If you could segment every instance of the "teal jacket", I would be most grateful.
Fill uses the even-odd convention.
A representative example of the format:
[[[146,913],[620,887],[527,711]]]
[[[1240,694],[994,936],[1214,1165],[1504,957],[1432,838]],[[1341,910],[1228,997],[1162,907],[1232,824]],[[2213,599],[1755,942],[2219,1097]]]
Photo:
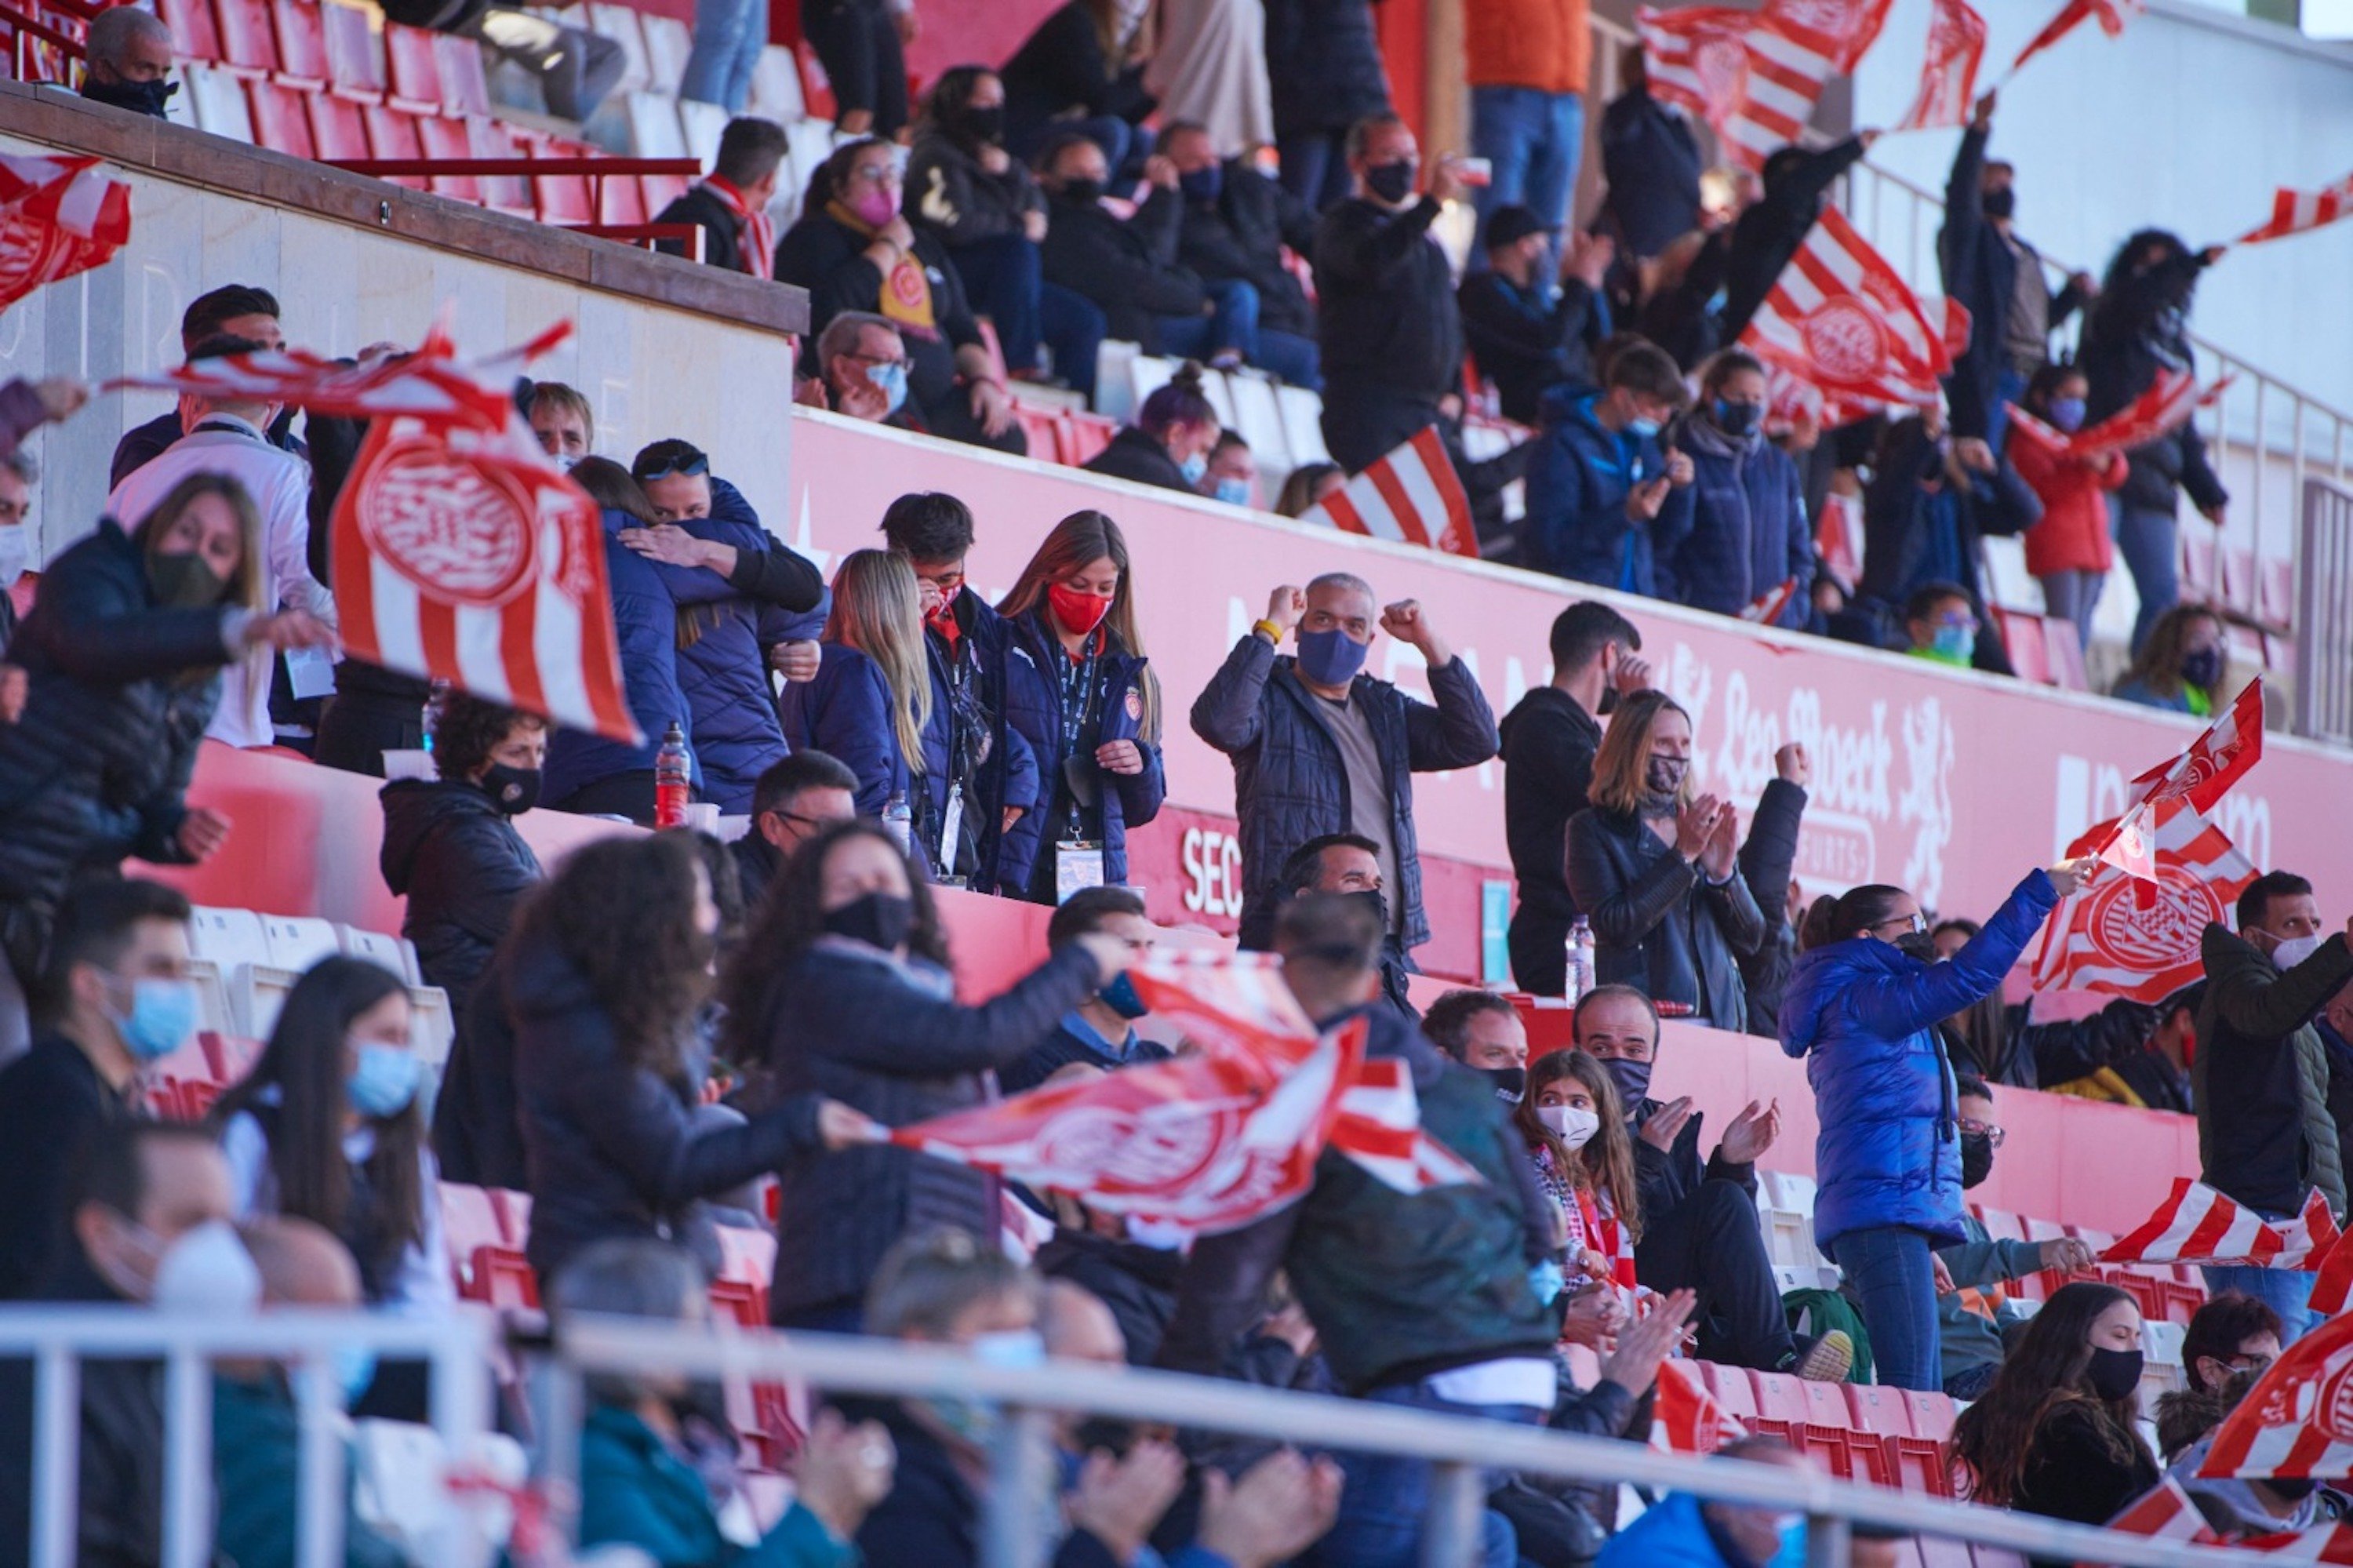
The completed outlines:
[[[2025,1318],[2009,1300],[1991,1317],[1968,1308],[1963,1299],[1972,1288],[2026,1277],[2042,1269],[2040,1244],[2021,1241],[1993,1241],[1975,1214],[1964,1210],[1961,1222],[1968,1237],[1962,1243],[1937,1249],[1957,1290],[1937,1298],[1941,1376],[1947,1381],[1973,1368],[1989,1364],[1999,1365],[2005,1357],[2004,1330]]]
[[[216,1376],[214,1387],[213,1433],[217,1511],[216,1547],[218,1559],[242,1568],[293,1568],[297,1559],[299,1432],[296,1410],[282,1380],[274,1374],[259,1383]],[[344,1524],[346,1568],[397,1568],[407,1561],[396,1548],[351,1517],[347,1479]]]
[[[746,1550],[724,1540],[701,1475],[673,1454],[664,1441],[632,1413],[612,1406],[599,1406],[589,1414],[581,1442],[579,1547],[623,1543],[639,1548],[665,1568],[857,1568],[862,1559],[855,1545],[837,1541],[815,1515],[797,1502],[755,1547]]]

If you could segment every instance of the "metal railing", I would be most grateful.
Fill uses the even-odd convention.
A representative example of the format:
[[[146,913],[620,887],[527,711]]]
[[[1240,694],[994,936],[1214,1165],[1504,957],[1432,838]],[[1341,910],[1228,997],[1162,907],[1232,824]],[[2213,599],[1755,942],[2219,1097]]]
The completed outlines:
[[[207,1568],[212,1562],[213,1496],[212,1365],[220,1361],[272,1361],[295,1367],[294,1392],[300,1433],[296,1536],[299,1564],[341,1564],[344,1560],[344,1462],[332,1354],[358,1344],[385,1356],[428,1362],[432,1422],[448,1455],[464,1455],[486,1431],[492,1396],[489,1368],[497,1342],[496,1320],[487,1310],[464,1308],[428,1321],[345,1311],[285,1310],[227,1318],[171,1315],[129,1306],[45,1305],[0,1307],[0,1359],[34,1362],[30,1563],[33,1568],[70,1568],[77,1562],[81,1363],[86,1360],[161,1361],[164,1424],[162,1568]],[[26,1544],[0,1542],[0,1559]]]
[[[2328,479],[2309,476],[2303,483],[2303,517],[2298,556],[2306,569],[2299,575],[2296,614],[2297,683],[2295,721],[2298,733],[2311,738],[2353,745],[2353,488]]]

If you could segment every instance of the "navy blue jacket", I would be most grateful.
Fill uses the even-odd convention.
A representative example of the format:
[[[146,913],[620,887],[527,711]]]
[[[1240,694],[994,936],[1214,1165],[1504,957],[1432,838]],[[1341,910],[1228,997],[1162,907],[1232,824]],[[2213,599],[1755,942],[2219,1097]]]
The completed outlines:
[[[1694,463],[1690,526],[1671,555],[1659,562],[1660,590],[1675,602],[1733,616],[1794,577],[1798,588],[1776,625],[1800,627],[1808,611],[1815,554],[1797,463],[1788,454],[1757,433],[1741,440],[1727,436],[1696,415],[1679,423],[1673,440]]]
[[[1597,422],[1593,410],[1600,393],[1590,387],[1559,387],[1544,396],[1541,431],[1532,445],[1526,477],[1526,521],[1523,528],[1533,567],[1554,575],[1659,598],[1657,558],[1671,558],[1691,524],[1693,498],[1691,486],[1672,488],[1657,517],[1646,524],[1634,522],[1625,509],[1632,487],[1662,473],[1666,461],[1658,440],[1609,432]]]
[[[976,593],[968,590],[958,594],[954,611],[963,631],[952,659],[945,639],[927,627],[926,645],[933,686],[933,720],[924,732],[923,776],[928,794],[927,839],[941,832],[952,786],[963,784],[962,840],[971,887],[987,890],[999,885],[1003,810],[1009,805],[1027,809],[1038,797],[1039,767],[1021,732],[1003,725],[1009,634],[1007,620]],[[951,747],[955,732],[950,717],[959,681],[968,707],[978,710],[976,735],[986,742],[986,758],[955,755]],[[943,879],[961,874],[955,866],[940,865]]]
[[[701,782],[700,764],[694,754],[692,714],[678,676],[677,608],[673,579],[694,577],[708,580],[717,598],[727,592],[725,582],[711,572],[661,567],[618,542],[620,531],[644,525],[630,514],[608,509],[602,514],[606,566],[627,704],[643,738],[636,747],[579,730],[558,727],[550,737],[543,772],[543,798],[556,807],[584,788],[618,773],[653,769],[667,725],[677,721],[687,738],[694,781]]]
[[[1151,822],[1166,796],[1161,750],[1143,729],[1147,693],[1146,659],[1108,647],[1096,660],[1094,688],[1088,703],[1095,722],[1092,733],[1079,737],[1071,752],[1099,796],[1105,882],[1123,885],[1127,879],[1126,830]],[[1039,849],[1060,838],[1063,823],[1047,821],[1064,780],[1060,765],[1063,745],[1060,673],[1066,655],[1046,621],[1043,606],[1008,623],[1005,706],[999,728],[1019,734],[1036,760],[1038,782],[1033,804],[1007,837],[998,870],[999,890],[1005,897],[1026,897]],[[1093,762],[1095,748],[1114,739],[1134,741],[1144,758],[1144,769],[1134,776],[1111,773]]]
[[[1245,949],[1271,949],[1282,863],[1303,843],[1324,834],[1349,831],[1351,817],[1345,765],[1309,692],[1294,673],[1295,662],[1253,630],[1241,639],[1191,709],[1194,733],[1231,758],[1236,777],[1237,815],[1245,883],[1239,941]],[[1500,743],[1493,713],[1472,672],[1459,656],[1428,674],[1436,706],[1413,700],[1388,683],[1360,673],[1353,683],[1352,699],[1363,703],[1389,779],[1390,829],[1401,885],[1391,895],[1403,921],[1403,946],[1409,951],[1429,939],[1412,807],[1411,773],[1472,767],[1495,757]]]
[[[1633,88],[1611,101],[1602,113],[1599,135],[1601,157],[1608,187],[1603,212],[1616,228],[1620,249],[1630,257],[1654,257],[1683,235],[1700,227],[1702,155],[1690,120],[1662,105],[1642,87]]]
[[[2006,365],[2007,323],[2021,265],[2033,268],[2037,283],[2042,281],[2039,253],[2014,236],[2009,243],[1982,213],[1980,185],[1989,132],[1972,126],[1965,129],[1948,179],[1944,224],[1937,238],[1940,271],[1947,296],[1963,304],[1969,313],[1969,342],[1945,382],[1955,435],[1986,437],[2000,375]],[[2055,329],[2084,302],[2072,283],[2054,297],[2045,293],[2048,325]]]
[[[1906,419],[1892,429],[1883,444],[1864,496],[1865,565],[1859,594],[1900,609],[1910,593],[1932,580],[1951,578],[1974,590],[1980,578],[1981,537],[1986,534],[2016,535],[2041,519],[2042,503],[2005,456],[1991,475],[1971,473],[1966,488],[1951,485],[1936,444],[1929,440],[1919,419]],[[1922,488],[1930,480],[1940,483],[1936,493]]]
[[[1265,8],[1265,53],[1277,137],[1320,132],[1338,133],[1363,118],[1389,111],[1391,100],[1372,10],[1366,0],[1270,0]]]
[[[865,652],[839,642],[826,642],[818,676],[811,682],[788,685],[780,705],[785,734],[793,748],[821,750],[843,763],[857,776],[856,807],[859,816],[878,820],[894,794],[905,793],[913,809],[921,810],[916,792],[923,787],[897,742],[892,710],[892,694],[881,667]]]
[[[1897,1226],[1919,1229],[1941,1245],[1965,1239],[1955,1082],[1935,1038],[1936,1025],[1996,990],[2058,900],[2044,871],[2029,873],[1974,938],[1947,962],[1929,965],[1874,938],[1852,938],[1823,945],[1799,956],[1784,991],[1779,1015],[1781,1047],[1791,1057],[1805,1057],[1818,1110],[1816,1238],[1832,1258],[1838,1237],[1865,1228]]]
[[[727,579],[703,568],[663,567],[679,604],[696,606],[689,613],[699,635],[678,653],[679,680],[692,714],[692,727],[706,796],[728,814],[748,814],[759,774],[787,755],[762,647],[768,609],[805,613],[816,606],[824,587],[814,567],[788,550],[764,529],[755,512],[733,484],[713,476],[710,516],[678,524],[697,538],[725,544],[750,555],[779,557],[797,570],[763,573],[766,561],[746,561]],[[714,579],[724,597],[710,597]]]

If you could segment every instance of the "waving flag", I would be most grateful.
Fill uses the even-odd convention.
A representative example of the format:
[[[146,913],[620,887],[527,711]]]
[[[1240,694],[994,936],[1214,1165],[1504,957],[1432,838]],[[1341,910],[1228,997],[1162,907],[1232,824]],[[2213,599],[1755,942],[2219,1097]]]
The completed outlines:
[[[2200,1510],[2177,1479],[2167,1474],[2157,1486],[2107,1522],[2106,1528],[2125,1533],[2198,1544],[2220,1544],[2220,1537],[2212,1531]]]
[[[130,185],[96,173],[99,158],[0,155],[0,308],[23,298],[44,285],[105,264],[130,238]]]
[[[1933,0],[1919,86],[1913,104],[1894,128],[1899,131],[1958,126],[1967,122],[1976,93],[1975,83],[1986,44],[1987,27],[1983,17],[1964,0]]]
[[[2014,403],[2007,406],[2013,424],[2025,439],[2056,459],[2099,456],[2112,451],[2126,451],[2163,437],[2191,418],[2196,409],[2216,402],[2233,381],[2229,376],[2202,389],[2189,372],[2164,369],[2131,405],[2093,426],[2070,434],[2059,430]]]
[[[2158,805],[2173,800],[2186,800],[2196,812],[2208,812],[2262,758],[2264,715],[2263,682],[2259,677],[2240,693],[2229,707],[2179,757],[2134,779],[2131,784],[2153,786],[2141,799],[2141,804]]]
[[[2214,1189],[2189,1178],[2177,1178],[2169,1197],[2147,1222],[2109,1246],[2100,1256],[2105,1263],[2168,1263],[2317,1269],[2319,1257],[2337,1245],[2340,1234],[2325,1198],[2316,1190],[2308,1194],[2303,1212],[2289,1221],[2269,1222]]]
[[[1893,7],[1893,0],[1767,0],[1762,12],[1780,25],[1803,28],[1831,40],[1835,48],[1831,63],[1838,74],[1852,74],[1876,41]]]
[[[1411,1193],[1440,1186],[1483,1182],[1479,1171],[1421,1131],[1417,1098],[1406,1062],[1396,1058],[1364,1061],[1353,1084],[1342,1092],[1339,1115],[1329,1136],[1333,1146],[1393,1190]]]
[[[1342,488],[1302,515],[1302,520],[1360,535],[1419,545],[1472,559],[1480,556],[1466,495],[1434,424],[1366,468]]]
[[[1820,389],[1827,401],[1933,407],[1940,397],[1939,378],[1952,367],[1952,337],[1967,338],[1967,313],[1958,304],[1946,302],[1932,309],[1924,303],[1835,207],[1825,210],[1738,341],[1760,357]]]
[[[1728,161],[1755,171],[1777,149],[1798,140],[1810,119],[1823,87],[1848,47],[1844,39],[1818,30],[1774,5],[1756,14],[1719,6],[1690,6],[1663,12],[1645,5],[1637,13],[1651,93],[1662,101],[1681,103],[1715,128]],[[1788,12],[1814,12],[1818,5],[1788,6]]]
[[[2154,901],[2144,906],[2131,880],[2111,878],[2072,895],[2045,926],[2032,969],[2037,991],[2092,991],[2116,994],[2152,1005],[2202,978],[2200,945],[2206,926],[2221,922],[2258,871],[2219,829],[2184,803],[2176,800],[2156,810],[2150,864],[2158,892]],[[2094,853],[2118,825],[2113,821],[2094,825],[2068,847],[2070,858]]]
[[[2296,1532],[2243,1538],[2232,1543],[2244,1550],[2264,1552],[2282,1561],[2353,1564],[2353,1525],[2337,1520]]]
[[[2030,58],[2057,43],[2086,20],[2096,20],[2103,32],[2112,38],[2120,35],[2130,19],[2145,10],[2145,0],[2066,0],[2058,13],[2021,51],[2011,63],[2009,74],[2014,75]]]
[[[1660,1363],[1650,1445],[1660,1451],[1699,1456],[1712,1455],[1726,1444],[1747,1435],[1745,1426],[1719,1403],[1705,1386],[1696,1363],[1683,1360],[1669,1360]]]
[[[1794,577],[1785,579],[1739,611],[1739,619],[1753,623],[1772,626],[1779,625],[1783,615],[1797,593],[1798,580]]]
[[[2244,245],[2259,243],[2315,228],[2353,215],[2353,175],[2318,193],[2304,193],[2283,187],[2275,190],[2273,215],[2269,221],[2242,236],[2235,243]]]
[[[2343,1310],[2349,1296],[2353,1296],[2353,1245],[2348,1245],[2341,1236],[2339,1242],[2318,1258],[2310,1305],[2313,1311],[2323,1316],[2332,1316]]]
[[[2216,1478],[2312,1478],[2334,1483],[2353,1475],[2353,1314],[2331,1318],[2288,1346],[2218,1428],[2200,1475]]]

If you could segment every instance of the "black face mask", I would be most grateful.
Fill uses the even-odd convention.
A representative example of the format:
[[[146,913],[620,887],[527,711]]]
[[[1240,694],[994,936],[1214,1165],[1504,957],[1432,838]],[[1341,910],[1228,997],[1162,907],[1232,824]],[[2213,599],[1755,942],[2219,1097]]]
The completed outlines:
[[[147,559],[148,577],[163,607],[176,609],[206,609],[220,605],[227,584],[199,555],[190,554],[151,554]]]
[[[1961,1182],[1964,1189],[1972,1189],[1983,1183],[1989,1176],[1993,1162],[1994,1152],[1989,1134],[1963,1134],[1960,1139],[1960,1162]]]
[[[1391,924],[1384,892],[1376,888],[1345,895],[1366,903],[1375,915],[1385,936],[1391,930]]]
[[[480,786],[501,813],[508,816],[519,815],[533,809],[539,800],[542,785],[542,771],[537,768],[521,768],[495,763],[491,765],[480,781]]]
[[[2099,1346],[2092,1351],[2086,1374],[2094,1391],[2101,1399],[2113,1402],[2128,1398],[2137,1390],[2144,1367],[2144,1353],[2141,1350],[2121,1351]]]
[[[1382,201],[1393,205],[1404,202],[1412,193],[1417,165],[1409,159],[1373,166],[1365,170],[1364,180],[1366,189]]]
[[[1895,939],[1892,945],[1905,954],[1926,963],[1935,964],[1940,960],[1932,935],[1923,932],[1908,932]]]
[[[1499,1098],[1515,1103],[1524,1097],[1526,1075],[1525,1067],[1476,1069],[1493,1085]]]
[[[80,95],[89,100],[160,119],[166,117],[166,103],[178,90],[178,83],[159,79],[142,83],[123,82],[106,84],[86,83]]]
[[[2013,216],[2015,208],[2015,194],[2013,189],[2006,186],[1981,193],[1980,206],[1982,214],[1989,218],[2008,219]]]
[[[956,129],[964,139],[976,144],[997,144],[1002,143],[1005,132],[1005,113],[1002,104],[984,107],[967,106],[957,117]]]
[[[913,927],[913,913],[912,901],[906,897],[872,892],[824,916],[824,928],[829,933],[862,942],[884,950],[895,950],[905,942]]]
[[[1060,184],[1060,194],[1062,199],[1081,205],[1091,206],[1100,201],[1104,194],[1104,185],[1103,182],[1086,179],[1067,179]]]
[[[2320,1485],[2316,1479],[2309,1478],[2272,1478],[2263,1480],[2260,1483],[2284,1500],[2299,1501],[2310,1496]]]

